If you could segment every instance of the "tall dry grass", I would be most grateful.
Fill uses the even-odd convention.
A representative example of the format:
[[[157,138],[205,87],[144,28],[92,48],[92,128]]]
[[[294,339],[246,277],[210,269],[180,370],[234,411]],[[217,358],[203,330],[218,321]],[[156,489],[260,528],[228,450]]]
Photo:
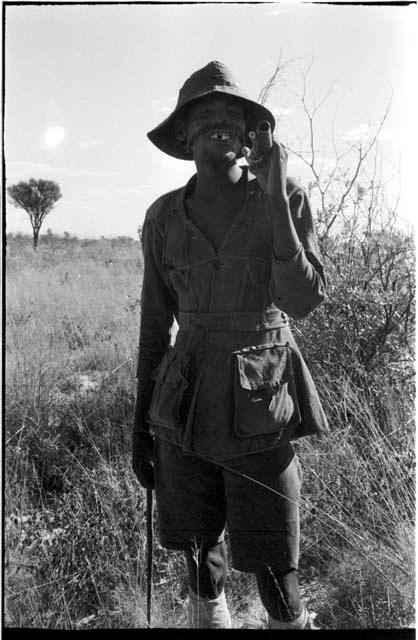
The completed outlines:
[[[145,495],[130,470],[130,429],[134,398],[142,261],[137,241],[81,241],[51,237],[33,253],[29,238],[10,238],[7,249],[5,491],[5,626],[79,629],[103,627],[122,628],[146,627],[145,580]],[[317,363],[315,375],[331,425],[331,436],[323,440],[307,439],[296,444],[304,472],[301,575],[303,594],[321,625],[331,628],[400,628],[414,624],[414,485],[413,398],[409,392],[399,397],[382,379],[379,416],[372,398],[345,376],[333,377]],[[153,626],[184,627],[187,581],[182,555],[164,550],[155,542]],[[231,570],[226,587],[235,626],[253,628],[263,626],[263,611],[257,596],[253,577]]]

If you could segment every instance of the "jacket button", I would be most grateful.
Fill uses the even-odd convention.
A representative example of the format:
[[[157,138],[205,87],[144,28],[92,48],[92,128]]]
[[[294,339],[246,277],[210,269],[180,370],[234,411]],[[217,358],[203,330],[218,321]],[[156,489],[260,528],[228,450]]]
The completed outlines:
[[[212,262],[213,269],[217,271],[222,265],[221,261],[218,259],[213,259]]]

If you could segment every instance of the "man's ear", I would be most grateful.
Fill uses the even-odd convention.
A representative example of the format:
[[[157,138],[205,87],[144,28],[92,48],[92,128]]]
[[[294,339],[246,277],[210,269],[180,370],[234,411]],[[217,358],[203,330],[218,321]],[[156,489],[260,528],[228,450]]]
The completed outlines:
[[[176,119],[174,123],[174,134],[177,141],[185,146],[187,138],[185,124],[183,120],[181,119]]]

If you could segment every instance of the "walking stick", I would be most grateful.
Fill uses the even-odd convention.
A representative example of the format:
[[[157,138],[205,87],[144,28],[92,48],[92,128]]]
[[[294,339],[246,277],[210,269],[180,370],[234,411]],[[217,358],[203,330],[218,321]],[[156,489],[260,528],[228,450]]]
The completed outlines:
[[[153,493],[152,489],[147,489],[146,502],[146,517],[147,539],[147,617],[148,627],[151,627],[152,580],[153,549]]]

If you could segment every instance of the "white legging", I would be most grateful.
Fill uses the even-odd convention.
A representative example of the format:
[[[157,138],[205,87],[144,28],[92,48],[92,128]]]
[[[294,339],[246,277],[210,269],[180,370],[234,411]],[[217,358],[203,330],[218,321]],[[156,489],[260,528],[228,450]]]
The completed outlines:
[[[189,588],[188,615],[188,624],[189,628],[231,628],[231,619],[226,600],[224,591],[215,599],[202,598],[197,595]]]

